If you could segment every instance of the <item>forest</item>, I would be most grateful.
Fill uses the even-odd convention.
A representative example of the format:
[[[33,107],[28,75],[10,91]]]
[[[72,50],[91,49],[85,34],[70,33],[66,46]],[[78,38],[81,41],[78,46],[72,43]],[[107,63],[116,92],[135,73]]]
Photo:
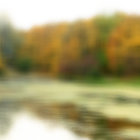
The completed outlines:
[[[28,30],[20,30],[15,27],[11,23],[8,18],[0,18],[0,74],[5,75],[7,70],[10,69],[24,73],[43,73],[49,76],[56,77],[72,78],[87,77],[98,78],[104,76],[119,76],[123,77],[130,76],[140,76],[140,15],[130,15],[123,13],[117,13],[112,15],[98,15],[92,18],[88,19],[83,19],[72,22],[67,22],[53,23],[35,26]]]

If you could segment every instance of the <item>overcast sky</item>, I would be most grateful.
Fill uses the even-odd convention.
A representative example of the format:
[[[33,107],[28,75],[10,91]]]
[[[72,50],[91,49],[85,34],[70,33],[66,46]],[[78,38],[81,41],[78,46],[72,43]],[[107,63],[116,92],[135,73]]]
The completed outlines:
[[[133,13],[140,14],[140,0],[0,0],[0,13],[6,13],[11,19],[14,25],[19,28],[25,29],[29,29],[31,26],[41,24],[53,22],[66,21],[72,21],[81,18],[88,18],[94,16],[98,14],[107,13],[112,13],[118,11],[120,11],[128,13]]]

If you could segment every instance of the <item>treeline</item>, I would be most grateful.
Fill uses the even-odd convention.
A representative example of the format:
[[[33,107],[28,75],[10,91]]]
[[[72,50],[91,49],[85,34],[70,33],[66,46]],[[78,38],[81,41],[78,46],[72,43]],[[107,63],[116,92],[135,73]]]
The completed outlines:
[[[0,68],[1,72],[11,67],[22,72],[43,72],[47,74],[52,76],[77,77],[99,77],[103,75],[117,75],[121,76],[136,75],[140,75],[140,16],[117,13],[113,15],[109,16],[100,15],[90,19],[86,20],[80,20],[70,23],[62,23],[50,24],[39,26],[34,27],[27,31],[19,31],[13,28],[9,22],[1,19],[0,24]]]

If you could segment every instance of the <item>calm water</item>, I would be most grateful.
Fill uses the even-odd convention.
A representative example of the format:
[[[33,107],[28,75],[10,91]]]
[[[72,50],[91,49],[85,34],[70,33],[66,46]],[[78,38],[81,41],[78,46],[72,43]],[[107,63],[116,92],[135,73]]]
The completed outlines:
[[[0,81],[0,135],[0,140],[14,140],[25,139],[44,140],[48,139],[53,140],[59,139],[64,140],[128,140],[140,140],[140,93],[140,88],[120,84],[110,85],[97,84],[93,85],[88,85],[58,81],[54,80],[21,78],[23,79],[12,79],[4,80]]]

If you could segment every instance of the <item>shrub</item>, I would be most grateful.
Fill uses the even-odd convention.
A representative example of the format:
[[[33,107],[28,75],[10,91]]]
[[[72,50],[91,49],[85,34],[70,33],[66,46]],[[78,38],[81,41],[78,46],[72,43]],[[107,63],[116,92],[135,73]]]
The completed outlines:
[[[16,64],[17,69],[22,72],[29,72],[30,71],[32,67],[32,63],[31,59],[27,58],[22,58],[18,59],[18,60]]]

